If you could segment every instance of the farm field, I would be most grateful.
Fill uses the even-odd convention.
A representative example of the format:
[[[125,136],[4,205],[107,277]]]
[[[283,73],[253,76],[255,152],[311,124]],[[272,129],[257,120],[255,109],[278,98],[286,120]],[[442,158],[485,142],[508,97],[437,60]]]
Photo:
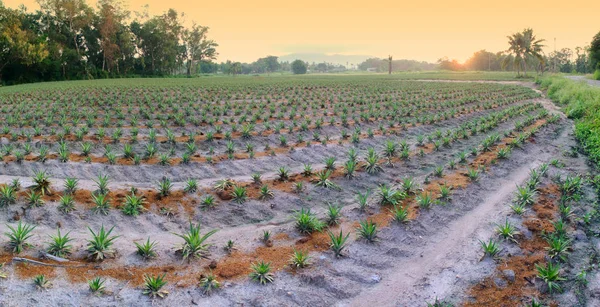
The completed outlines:
[[[26,304],[75,305],[156,305],[362,306],[375,303],[382,306],[419,306],[451,304],[469,306],[527,306],[538,301],[545,305],[594,306],[600,283],[594,270],[598,260],[596,203],[600,182],[573,136],[573,123],[530,81],[516,81],[507,74],[428,74],[273,77],[99,80],[33,84],[0,88],[0,151],[3,161],[0,171],[0,243],[0,305],[20,301]],[[411,79],[489,80],[494,82],[453,82]]]

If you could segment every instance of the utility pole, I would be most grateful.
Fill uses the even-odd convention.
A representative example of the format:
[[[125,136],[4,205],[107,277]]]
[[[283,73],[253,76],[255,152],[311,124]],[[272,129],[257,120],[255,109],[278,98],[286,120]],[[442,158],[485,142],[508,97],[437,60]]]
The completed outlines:
[[[389,55],[388,60],[389,75],[393,74],[392,73],[392,55]]]
[[[557,60],[556,43],[556,38],[554,38],[554,67],[553,72],[556,73]]]

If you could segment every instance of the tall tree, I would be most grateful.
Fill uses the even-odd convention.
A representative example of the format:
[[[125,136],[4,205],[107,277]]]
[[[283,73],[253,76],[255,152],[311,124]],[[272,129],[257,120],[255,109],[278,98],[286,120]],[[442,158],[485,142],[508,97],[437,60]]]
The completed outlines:
[[[215,41],[207,38],[208,27],[200,26],[194,23],[191,29],[185,29],[183,32],[183,36],[185,45],[186,55],[187,76],[190,77],[192,72],[192,67],[194,67],[194,63],[206,60],[211,60],[215,59],[217,54],[216,49],[218,45]]]
[[[535,60],[543,65],[543,57],[542,50],[544,39],[537,39],[532,29],[528,28],[521,32],[515,33],[507,37],[509,41],[509,47],[507,51],[513,57],[506,57],[503,65],[506,66],[512,62],[513,66],[517,69],[517,75],[520,76],[520,68],[522,68],[525,76],[527,75],[527,64],[528,60]]]
[[[593,38],[589,48],[590,62],[592,69],[595,70],[593,69],[600,71],[600,32],[598,32]]]
[[[122,21],[129,16],[129,12],[124,9],[122,3],[117,0],[100,0],[98,3],[98,16],[99,18],[98,29],[100,36],[100,47],[101,45],[103,59],[102,64],[102,71],[106,70],[110,73],[118,59],[120,48],[118,44],[119,41],[117,36],[122,28]]]
[[[4,7],[3,3],[0,0],[0,82],[2,79],[2,70],[9,64],[19,64],[27,66],[37,63],[45,59],[48,55],[48,51],[46,47],[46,43],[34,33],[28,29],[24,28],[22,22],[24,16],[23,12]]]

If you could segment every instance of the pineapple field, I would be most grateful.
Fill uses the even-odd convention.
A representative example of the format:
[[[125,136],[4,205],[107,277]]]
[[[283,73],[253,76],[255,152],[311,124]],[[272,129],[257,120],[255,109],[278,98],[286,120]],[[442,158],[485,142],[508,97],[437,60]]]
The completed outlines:
[[[574,125],[532,82],[514,81],[467,82],[356,75],[340,76],[225,77],[185,79],[122,79],[32,84],[0,88],[0,152],[3,160],[0,175],[0,304],[49,305],[140,305],[363,306],[374,303],[381,306],[592,306],[600,303],[594,294],[600,287],[595,271],[599,260],[597,200],[600,182],[573,135]]]

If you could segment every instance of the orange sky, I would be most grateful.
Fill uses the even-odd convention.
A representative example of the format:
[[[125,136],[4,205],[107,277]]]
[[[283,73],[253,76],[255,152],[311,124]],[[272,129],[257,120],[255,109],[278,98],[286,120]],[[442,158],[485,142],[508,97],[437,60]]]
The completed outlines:
[[[554,37],[557,41],[557,48],[582,46],[589,43],[591,39],[600,29],[597,15],[600,10],[600,1],[593,0],[569,2],[555,5],[548,1],[530,0],[506,0],[496,1],[466,0],[444,1],[422,0],[417,1],[385,0],[362,1],[348,0],[306,0],[302,1],[270,0],[235,1],[231,0],[204,1],[166,0],[124,0],[131,10],[139,10],[143,4],[150,4],[150,14],[159,14],[170,8],[185,13],[187,22],[196,21],[211,28],[210,36],[219,43],[219,61],[228,59],[247,62],[266,55],[282,55],[294,52],[316,52],[370,55],[382,57],[392,54],[396,59],[405,58],[435,62],[439,58],[445,56],[464,61],[476,50],[484,49],[498,51],[507,49],[505,36],[530,26],[538,36],[547,40],[547,51],[554,50]],[[5,5],[12,7],[24,4],[31,10],[39,8],[34,0],[4,0]],[[96,1],[88,0],[92,5]]]

